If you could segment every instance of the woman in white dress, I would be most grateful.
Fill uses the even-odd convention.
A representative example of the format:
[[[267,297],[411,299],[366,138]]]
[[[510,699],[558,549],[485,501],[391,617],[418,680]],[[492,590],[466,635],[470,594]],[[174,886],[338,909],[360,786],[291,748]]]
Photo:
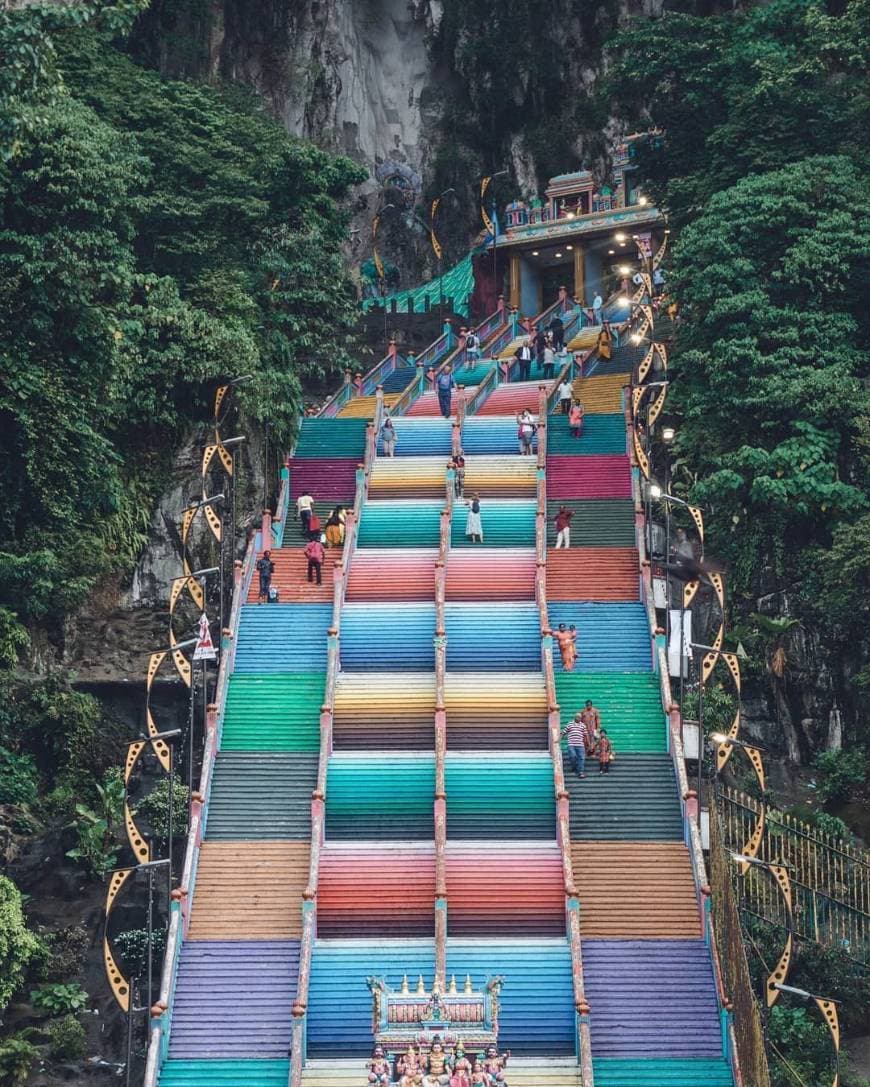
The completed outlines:
[[[473,494],[470,501],[467,504],[469,508],[465,532],[466,536],[471,538],[472,543],[478,542],[483,543],[483,534],[482,523],[480,513],[480,503],[478,494]]]

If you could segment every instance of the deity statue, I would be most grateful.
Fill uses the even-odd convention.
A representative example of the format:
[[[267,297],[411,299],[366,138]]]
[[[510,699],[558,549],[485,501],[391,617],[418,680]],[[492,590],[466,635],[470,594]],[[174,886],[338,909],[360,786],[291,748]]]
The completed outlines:
[[[426,1072],[423,1078],[423,1087],[447,1087],[450,1082],[450,1065],[439,1035],[434,1035],[429,1055],[425,1062]]]
[[[392,1081],[390,1062],[386,1057],[382,1046],[376,1045],[373,1051],[372,1057],[368,1064],[369,1071],[368,1082],[373,1087],[387,1087]]]
[[[481,1059],[476,1059],[474,1064],[471,1082],[473,1087],[490,1087],[490,1081],[488,1076],[484,1070]]]
[[[422,1069],[419,1057],[412,1042],[406,1052],[399,1057],[396,1064],[396,1070],[399,1077],[398,1087],[418,1087],[422,1082]]]
[[[489,1078],[489,1083],[494,1087],[507,1087],[507,1082],[505,1076],[505,1070],[510,1054],[507,1052],[499,1054],[495,1045],[491,1044],[487,1047],[483,1062],[483,1070]]]
[[[466,1057],[464,1047],[462,1041],[460,1040],[455,1050],[452,1074],[450,1081],[450,1087],[471,1087],[473,1067],[471,1061]]]

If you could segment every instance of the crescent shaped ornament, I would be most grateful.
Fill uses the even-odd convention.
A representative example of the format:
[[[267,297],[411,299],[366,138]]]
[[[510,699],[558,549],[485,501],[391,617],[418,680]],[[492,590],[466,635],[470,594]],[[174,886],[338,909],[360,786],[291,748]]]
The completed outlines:
[[[229,385],[223,385],[218,387],[215,394],[214,409],[214,419],[216,424],[219,417],[221,406],[229,389]]]
[[[652,366],[654,355],[654,345],[651,345],[645,354],[638,368],[638,382],[641,383],[645,380]]]
[[[666,386],[661,386],[659,395],[656,399],[650,406],[648,414],[648,424],[651,428],[658,418],[663,408],[667,390]]]

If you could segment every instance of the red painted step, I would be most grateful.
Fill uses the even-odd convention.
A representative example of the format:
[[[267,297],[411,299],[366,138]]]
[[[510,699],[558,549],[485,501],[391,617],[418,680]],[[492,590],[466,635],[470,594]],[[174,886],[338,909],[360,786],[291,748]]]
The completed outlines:
[[[321,857],[317,892],[317,920],[318,936],[325,938],[388,936],[428,936],[434,933],[435,861],[433,846],[408,843],[387,847],[387,843],[344,843],[325,843]]]
[[[639,577],[638,554],[636,548],[583,548],[547,550],[547,601],[591,601],[595,602],[634,601],[639,599]]]
[[[308,458],[292,461],[290,467],[291,500],[295,503],[296,498],[307,490],[318,501],[353,505],[355,493],[355,474],[359,461],[355,458]]]
[[[539,381],[500,385],[491,393],[478,410],[477,415],[510,415],[525,409],[536,414],[539,406]]]
[[[565,932],[563,870],[558,848],[548,843],[528,844],[501,842],[493,849],[489,843],[448,842],[446,861],[446,874],[449,906],[448,915],[448,934],[459,936],[487,936],[495,934],[509,934],[517,936],[560,936]]]
[[[599,498],[631,498],[631,482],[629,462],[625,455],[547,456],[547,497],[552,500],[580,498],[586,499]]]
[[[433,392],[426,392],[417,398],[405,414],[409,416],[436,416],[441,414],[437,394]],[[456,413],[459,409],[459,400],[458,391],[454,389],[451,399],[451,412]],[[468,400],[476,392],[477,386],[469,386],[464,391],[464,395]]]
[[[451,552],[447,563],[446,582],[446,599],[450,601],[530,601],[535,599],[535,552],[529,549],[482,549],[477,551],[469,550]]]
[[[318,603],[331,602],[333,598],[333,563],[341,559],[341,549],[328,549],[322,568],[323,585],[309,584],[307,580],[307,561],[301,548],[285,548],[272,551],[271,558],[275,565],[275,572],[272,578],[272,586],[277,588],[279,593],[279,604],[290,603]],[[258,599],[259,580],[255,571],[247,597],[247,603],[256,603]]]
[[[433,601],[435,592],[435,566],[437,551],[429,549],[401,550],[393,549],[357,549],[352,558],[346,597],[349,602],[370,601]]]

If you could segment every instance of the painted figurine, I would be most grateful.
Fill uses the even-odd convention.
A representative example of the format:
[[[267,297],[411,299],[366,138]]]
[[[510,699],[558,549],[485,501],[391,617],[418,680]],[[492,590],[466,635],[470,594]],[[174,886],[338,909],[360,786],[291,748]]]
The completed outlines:
[[[489,1087],[490,1083],[489,1076],[484,1072],[482,1061],[478,1058],[474,1063],[471,1083],[473,1087]]]
[[[505,1070],[510,1054],[506,1052],[499,1055],[495,1044],[490,1044],[487,1048],[483,1063],[483,1068],[493,1087],[508,1087],[505,1075]]]
[[[464,1047],[462,1041],[460,1040],[455,1050],[452,1074],[450,1081],[450,1087],[471,1087],[473,1070],[471,1061],[466,1057]]]
[[[390,1084],[392,1078],[390,1063],[386,1057],[382,1046],[376,1045],[373,1051],[372,1057],[368,1064],[369,1070],[368,1079],[368,1083],[376,1087],[385,1087]]]
[[[422,1081],[422,1070],[417,1052],[412,1042],[408,1047],[407,1051],[398,1058],[396,1069],[399,1078],[398,1083],[399,1087],[418,1087]]]
[[[425,1063],[426,1073],[423,1078],[423,1087],[446,1087],[450,1082],[450,1069],[449,1062],[439,1035],[434,1035],[430,1051]]]

